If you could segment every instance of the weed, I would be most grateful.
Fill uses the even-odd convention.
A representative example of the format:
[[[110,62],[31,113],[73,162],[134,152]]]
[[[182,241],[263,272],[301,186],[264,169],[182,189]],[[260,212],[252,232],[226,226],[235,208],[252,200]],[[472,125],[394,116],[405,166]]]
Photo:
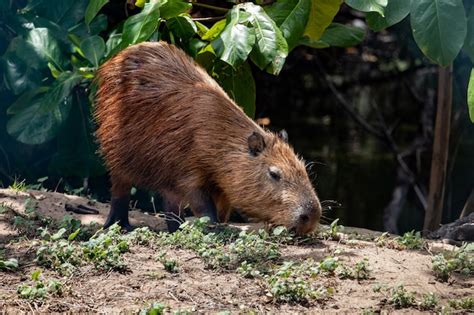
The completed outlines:
[[[333,221],[325,231],[322,231],[322,237],[325,239],[329,239],[338,241],[340,238],[339,233],[340,233],[343,231],[344,227],[345,226],[339,225],[338,226],[339,218]]]
[[[243,261],[240,265],[236,270],[241,275],[246,278],[258,278],[262,276],[262,274],[265,274],[269,272],[269,269],[264,269],[263,271],[261,267],[251,263],[246,262],[248,261]]]
[[[121,255],[129,249],[128,238],[121,236],[121,228],[118,224],[114,224],[105,232],[99,231],[88,241],[83,243],[83,253],[87,259],[94,263],[95,267],[102,270],[108,270],[112,269],[122,271],[126,269],[126,266]]]
[[[48,179],[47,175],[46,177],[42,177],[37,179],[36,184],[31,184],[27,186],[27,189],[37,190],[44,191],[48,191],[43,187],[43,183]]]
[[[41,235],[43,239],[40,246],[37,251],[35,260],[37,264],[56,270],[63,275],[71,275],[80,264],[81,266],[83,257],[81,247],[73,242],[79,233],[80,229],[79,228],[74,232],[69,235],[67,239],[64,238],[66,231],[64,227],[54,234],[50,234],[47,228],[42,230]]]
[[[381,236],[376,237],[374,241],[375,241],[376,245],[376,246],[381,247],[386,247],[390,240],[390,234],[387,232],[385,232],[380,235]]]
[[[464,298],[455,300],[449,300],[448,302],[449,306],[450,306],[455,309],[460,310],[474,311],[474,297],[468,297]]]
[[[1,203],[0,206],[0,214],[2,214],[6,213],[9,209],[9,208],[5,203]]]
[[[432,259],[432,269],[435,274],[436,278],[442,281],[447,281],[452,273],[456,272],[468,275],[474,274],[474,243],[467,244],[467,243],[458,249],[451,252],[436,255]]]
[[[0,270],[4,270],[11,271],[17,270],[19,265],[18,264],[18,260],[14,258],[10,258],[5,260],[1,258],[0,259]]]
[[[157,260],[163,264],[165,270],[170,273],[178,273],[179,269],[178,268],[178,264],[176,260],[174,259],[170,259],[166,258],[166,254],[164,253],[163,253],[158,256]]]
[[[19,180],[19,179],[15,177],[14,181],[8,188],[13,190],[17,192],[24,192],[27,190],[27,186],[24,179],[20,181]]]
[[[364,259],[356,263],[356,264],[353,269],[342,264],[339,264],[339,265],[335,271],[336,274],[339,278],[344,279],[349,279],[364,280],[369,279],[370,275],[370,271],[367,258],[364,258]]]
[[[391,290],[391,296],[389,299],[389,303],[394,305],[397,308],[407,308],[415,305],[415,293],[413,292],[409,292],[402,286],[404,285],[399,285]]]
[[[334,274],[336,269],[338,268],[340,264],[337,257],[327,257],[319,263],[318,270],[319,270],[326,273],[333,274]]]
[[[268,288],[273,298],[277,302],[306,302],[311,299],[319,299],[327,296],[332,291],[318,284],[314,280],[318,274],[318,269],[312,260],[308,260],[298,264],[291,261],[287,261],[270,276],[266,276],[266,280]]]
[[[156,302],[154,302],[148,308],[140,310],[139,315],[159,315],[164,314],[165,309],[166,307],[164,304]]]
[[[31,276],[33,283],[32,285],[25,284],[21,285],[17,288],[17,292],[21,298],[26,299],[43,299],[48,294],[61,296],[62,292],[62,283],[58,281],[53,279],[46,282],[42,279],[40,279],[42,271],[38,270],[33,272]]]
[[[135,229],[131,232],[125,235],[124,236],[125,239],[129,241],[133,244],[141,245],[145,245],[145,246],[153,244],[156,239],[156,233],[152,232],[148,227],[140,227],[142,228],[137,228]]]
[[[422,249],[424,245],[424,242],[421,236],[420,232],[417,232],[412,231],[408,232],[405,232],[403,236],[399,236],[394,239],[394,241],[400,245],[403,249]]]
[[[436,308],[438,304],[438,299],[436,295],[433,293],[431,292],[427,294],[423,294],[422,299],[418,304],[421,309],[424,310],[431,310]]]

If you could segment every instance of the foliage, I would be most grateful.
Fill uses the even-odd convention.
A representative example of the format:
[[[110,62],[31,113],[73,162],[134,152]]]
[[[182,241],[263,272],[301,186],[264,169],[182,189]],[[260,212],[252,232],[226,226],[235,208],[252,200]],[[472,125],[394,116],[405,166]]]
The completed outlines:
[[[141,315],[159,315],[164,314],[165,309],[166,307],[164,304],[156,302],[155,302],[151,304],[149,308],[143,309],[138,313]]]
[[[431,293],[423,294],[422,299],[419,303],[418,302],[420,308],[423,310],[431,310],[437,307],[438,303],[438,299],[436,295],[434,293],[430,292]]]
[[[314,280],[320,271],[316,268],[312,260],[307,260],[299,264],[292,261],[285,261],[281,267],[276,269],[274,273],[266,278],[267,284],[270,292],[276,302],[305,302],[312,299],[320,299],[325,297],[333,291],[319,284]]]
[[[409,231],[411,232],[407,232],[402,236],[397,237],[393,240],[396,242],[403,248],[406,249],[422,249],[424,245],[424,241],[421,237],[421,233],[419,232]]]
[[[158,256],[158,261],[160,261],[167,272],[174,273],[178,273],[179,269],[178,270],[178,265],[177,261],[173,259],[169,259],[166,257],[166,253],[163,253]]]
[[[340,233],[344,230],[344,226],[338,224],[339,220],[339,219],[340,218],[336,219],[331,223],[327,229],[322,232],[322,236],[326,239],[336,240],[336,241],[340,239],[339,233]]]
[[[62,295],[62,283],[58,281],[53,279],[46,282],[41,276],[42,270],[38,270],[33,272],[31,276],[33,283],[32,285],[25,284],[21,285],[17,288],[17,292],[20,297],[24,299],[41,299],[45,298],[47,294],[56,295]]]
[[[35,262],[40,265],[56,270],[63,275],[70,275],[74,272],[76,268],[82,264],[83,257],[81,248],[73,242],[79,233],[80,229],[79,228],[65,239],[66,228],[62,228],[57,232],[53,234],[50,234],[47,228],[42,231],[41,235],[43,239],[39,248],[37,249]]]
[[[335,272],[338,277],[342,279],[349,279],[364,280],[369,279],[370,275],[370,270],[367,258],[364,258],[364,259],[356,263],[354,267],[352,268],[346,266],[341,264],[336,268]]]
[[[399,285],[391,290],[391,296],[389,300],[389,303],[394,305],[397,308],[407,308],[415,305],[415,292],[409,292],[405,289],[403,285]]]
[[[0,17],[8,30],[2,38],[8,46],[0,60],[4,73],[4,83],[12,100],[7,109],[9,119],[6,127],[9,134],[22,143],[41,144],[56,138],[58,146],[51,163],[64,175],[87,176],[102,174],[104,170],[96,152],[95,143],[92,139],[93,127],[90,104],[95,90],[92,84],[97,68],[111,57],[130,45],[150,40],[167,40],[182,48],[199,62],[251,117],[255,114],[255,89],[250,62],[260,69],[276,75],[282,70],[287,56],[298,44],[322,49],[329,46],[348,47],[359,43],[365,38],[365,30],[353,26],[332,23],[343,2],[339,0],[279,0],[267,5],[259,5],[251,2],[219,3],[223,7],[216,7],[218,12],[225,12],[225,17],[217,19],[212,15],[210,20],[202,23],[189,14],[191,8],[199,11],[199,3],[180,0],[140,0],[127,2],[131,11],[129,17],[121,17],[114,12],[108,0],[30,0],[25,2],[6,1]],[[472,33],[473,9],[467,18],[462,0],[439,0],[401,1],[372,0],[368,1],[346,0],[345,4],[356,10],[366,13],[367,24],[374,30],[378,31],[400,22],[409,15],[414,38],[425,55],[438,64],[449,65],[463,48],[472,59],[474,43]]]
[[[122,254],[128,251],[129,247],[128,241],[121,233],[121,226],[114,224],[105,232],[98,232],[89,240],[82,245],[84,256],[94,264],[97,269],[108,270],[112,269],[121,271],[126,269],[126,265],[123,259]]]
[[[450,306],[455,309],[460,310],[474,311],[474,297],[467,297],[463,298],[454,300],[449,300],[449,306]]]
[[[18,269],[18,260],[14,258],[5,259],[1,258],[0,259],[0,270],[2,270],[13,271]]]
[[[437,255],[432,258],[432,269],[437,279],[443,281],[447,281],[452,273],[455,272],[470,275],[474,274],[474,247],[472,243],[468,244],[467,243],[458,249],[453,251],[440,254]]]

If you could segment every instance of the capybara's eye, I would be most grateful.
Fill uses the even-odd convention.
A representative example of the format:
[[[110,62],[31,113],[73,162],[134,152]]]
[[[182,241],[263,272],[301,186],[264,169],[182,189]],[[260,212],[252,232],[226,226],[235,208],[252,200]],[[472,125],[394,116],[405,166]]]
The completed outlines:
[[[269,168],[269,174],[272,179],[278,181],[281,179],[281,172],[277,167],[273,166]]]

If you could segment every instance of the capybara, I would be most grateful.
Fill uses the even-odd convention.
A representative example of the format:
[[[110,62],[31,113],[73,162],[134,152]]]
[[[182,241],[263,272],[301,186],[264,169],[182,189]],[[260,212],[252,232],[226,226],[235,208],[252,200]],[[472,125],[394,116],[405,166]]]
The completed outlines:
[[[285,133],[276,134],[263,129],[248,117],[243,111],[205,71],[180,49],[164,42],[148,42],[128,47],[101,66],[98,72],[98,87],[95,113],[98,125],[97,137],[110,174],[112,185],[111,209],[105,227],[117,222],[123,227],[129,229],[128,212],[131,185],[159,192],[163,198],[163,210],[169,217],[178,216],[185,205],[189,205],[196,216],[208,216],[213,223],[218,220],[215,201],[224,213],[218,217],[224,220],[228,217],[229,208],[238,209],[246,216],[276,225],[283,225],[299,234],[305,234],[315,229],[321,214],[321,205],[308,177],[303,160],[299,159],[287,142]],[[180,226],[175,220],[168,220],[168,229],[173,232]]]

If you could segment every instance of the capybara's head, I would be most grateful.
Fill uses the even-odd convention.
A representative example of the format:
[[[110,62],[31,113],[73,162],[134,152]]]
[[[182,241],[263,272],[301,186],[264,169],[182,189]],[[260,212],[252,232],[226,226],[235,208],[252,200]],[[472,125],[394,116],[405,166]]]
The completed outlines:
[[[308,176],[304,163],[295,153],[288,143],[287,135],[285,131],[276,134],[264,131],[263,133],[255,131],[248,136],[248,152],[244,169],[239,170],[240,180],[239,206],[242,212],[252,217],[269,222],[276,225],[283,225],[301,235],[313,231],[319,222],[321,214],[321,205]]]

